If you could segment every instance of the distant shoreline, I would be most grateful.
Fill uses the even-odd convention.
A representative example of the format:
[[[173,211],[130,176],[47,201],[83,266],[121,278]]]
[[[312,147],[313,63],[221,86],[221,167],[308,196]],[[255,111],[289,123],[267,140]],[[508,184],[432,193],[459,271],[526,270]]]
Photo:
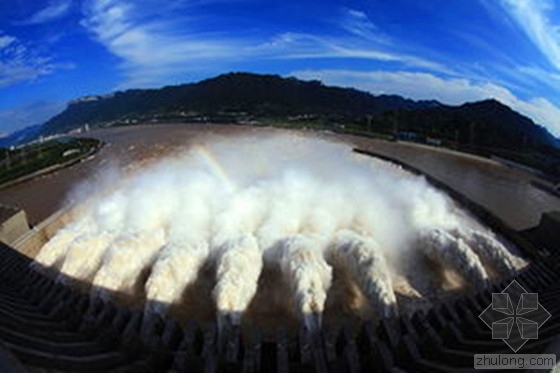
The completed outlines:
[[[93,147],[90,151],[79,156],[71,159],[65,162],[52,165],[47,167],[22,176],[4,183],[0,184],[0,190],[22,183],[26,182],[38,177],[49,174],[68,167],[75,165],[76,163],[83,162],[87,161],[90,157],[94,156],[105,144],[100,140],[98,146]]]

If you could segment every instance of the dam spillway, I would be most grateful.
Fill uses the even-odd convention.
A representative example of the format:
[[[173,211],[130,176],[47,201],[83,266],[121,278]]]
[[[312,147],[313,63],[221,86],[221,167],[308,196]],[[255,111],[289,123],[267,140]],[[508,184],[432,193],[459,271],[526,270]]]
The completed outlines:
[[[258,325],[262,308],[285,309],[286,318],[302,319],[309,329],[319,329],[336,272],[336,278],[357,289],[356,296],[362,300],[358,313],[383,318],[399,312],[397,293],[403,293],[411,299],[436,296],[440,288],[485,287],[490,278],[512,275],[524,264],[513,251],[513,247],[484,227],[449,198],[418,177],[389,164],[354,153],[345,145],[308,136],[274,135],[217,140],[192,147],[187,153],[159,160],[127,177],[118,175],[113,180],[85,188],[98,191],[88,194],[76,220],[62,228],[41,250],[36,258],[37,268],[59,273],[59,282],[66,278],[91,284],[90,294],[108,301],[112,293],[121,293],[144,304],[145,320],[197,301],[183,298],[184,291],[197,281],[206,266],[211,273],[211,296],[218,323],[229,322],[239,327],[245,314]],[[268,287],[260,304],[253,301],[258,291],[272,281],[278,285]],[[346,299],[331,297],[331,303],[359,303],[345,293]],[[272,280],[261,274],[277,272],[281,278]],[[283,295],[274,294],[278,287]]]
[[[396,367],[416,371],[451,364],[452,360],[441,362],[441,350],[450,340],[447,330],[465,330],[467,324],[461,321],[463,317],[476,326],[472,318],[488,297],[489,291],[498,289],[512,275],[504,274],[488,282],[488,288],[478,292],[469,291],[464,297],[436,304],[428,312],[420,311],[407,315],[389,315],[378,323],[365,322],[358,331],[347,328],[321,329],[323,337],[319,343],[315,337],[302,332],[295,345],[286,332],[278,331],[273,339],[257,337],[258,333],[239,332],[235,327],[226,332],[225,343],[218,338],[220,326],[201,327],[195,324],[178,322],[188,327],[179,331],[169,317],[165,323],[158,315],[146,326],[146,311],[127,311],[128,307],[112,305],[112,298],[118,298],[120,290],[109,289],[103,297],[81,297],[81,306],[77,307],[76,299],[58,294],[61,289],[73,289],[64,284],[71,285],[72,279],[68,276],[61,275],[58,282],[33,271],[26,274],[29,288],[36,286],[37,279],[42,279],[44,295],[53,305],[63,298],[65,306],[59,308],[77,309],[84,319],[77,328],[78,334],[87,333],[94,340],[101,338],[93,329],[111,329],[115,343],[131,353],[130,340],[144,340],[145,346],[157,344],[174,336],[171,357],[159,360],[152,355],[143,358],[133,354],[124,354],[123,364],[154,367],[158,370],[174,369],[180,372],[190,362],[197,361],[198,367],[209,366],[228,367],[232,369],[252,369],[262,371],[263,367],[274,366],[280,371],[289,367],[314,371],[344,367],[353,371],[375,367]],[[284,263],[284,271],[290,273],[290,255],[302,256],[306,247],[318,246],[315,237],[310,234],[304,237],[292,237],[284,241],[280,257],[273,251],[267,259],[274,263]],[[541,287],[555,283],[553,272],[541,264],[530,261],[528,268],[522,268],[514,275],[527,286]],[[467,238],[476,237],[451,229],[445,231],[430,229],[428,233],[415,236],[419,241],[438,242],[456,242],[454,252],[461,252],[458,242],[468,242]],[[359,235],[359,231],[352,229],[332,238],[341,253],[350,253],[355,248],[376,246]],[[237,247],[255,247],[250,238],[238,240],[229,240],[227,252],[235,252]],[[340,258],[334,259],[327,255],[326,265],[337,260],[339,268],[352,268],[351,260]],[[434,337],[442,332],[441,345],[430,345],[424,336],[426,332]],[[473,338],[484,338],[483,330],[479,326]],[[159,246],[158,235],[152,235],[152,247]],[[458,343],[454,348],[459,351],[471,345]],[[364,266],[353,269],[354,273],[363,271]],[[118,339],[128,329],[127,338]],[[133,237],[128,240],[130,246],[136,241]],[[470,331],[462,337],[469,340]],[[288,283],[288,295],[293,287]],[[177,343],[177,335],[182,336],[182,340]],[[479,268],[474,277],[483,272]],[[464,278],[471,279],[466,271]],[[312,251],[307,257],[313,259]],[[48,302],[44,301],[43,307],[47,307]],[[64,266],[63,261],[56,265]],[[375,257],[370,261],[375,264]]]

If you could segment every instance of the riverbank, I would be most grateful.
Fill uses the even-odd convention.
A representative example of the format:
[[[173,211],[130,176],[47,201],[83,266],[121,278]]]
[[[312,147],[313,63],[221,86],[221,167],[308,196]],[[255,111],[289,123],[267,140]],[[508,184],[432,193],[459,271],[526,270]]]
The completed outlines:
[[[10,167],[4,166],[8,169],[3,172],[8,179],[12,175],[19,175],[14,178],[0,183],[0,190],[31,180],[40,176],[45,175],[87,160],[100,150],[103,145],[102,141],[90,139],[77,139],[70,142],[53,151],[60,153],[55,156],[48,154],[44,154],[45,151],[35,150],[36,154],[31,156],[38,159],[29,159],[29,154],[24,160],[24,162]],[[51,158],[43,161],[42,162],[41,158]],[[68,145],[72,146],[76,145],[76,148],[69,147]],[[64,158],[70,158],[65,161]],[[21,152],[26,150],[19,150]]]

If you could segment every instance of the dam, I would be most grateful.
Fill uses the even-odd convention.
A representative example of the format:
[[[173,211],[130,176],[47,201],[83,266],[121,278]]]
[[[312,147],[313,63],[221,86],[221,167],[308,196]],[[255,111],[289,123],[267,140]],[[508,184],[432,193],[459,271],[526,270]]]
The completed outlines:
[[[384,312],[393,301],[382,303],[376,313],[385,316],[356,326],[345,324],[330,329],[314,326],[313,321],[303,324],[295,339],[286,326],[262,335],[262,329],[252,326],[242,329],[235,322],[226,329],[215,323],[183,322],[178,314],[171,317],[153,316],[127,302],[113,303],[122,289],[110,287],[108,283],[97,280],[106,293],[93,296],[76,290],[71,277],[63,273],[54,278],[51,273],[30,268],[31,259],[5,247],[4,264],[14,269],[5,273],[6,297],[10,302],[4,314],[14,316],[20,313],[44,322],[46,328],[53,327],[58,316],[66,321],[63,333],[71,342],[83,341],[84,347],[75,349],[59,341],[46,346],[47,334],[10,333],[8,322],[5,337],[17,357],[28,366],[50,365],[52,369],[112,369],[141,368],[149,371],[184,370],[191,363],[204,370],[261,371],[335,371],[342,368],[358,371],[367,369],[388,370],[396,368],[414,371],[444,371],[450,367],[470,366],[469,353],[476,350],[477,340],[485,340],[490,332],[477,318],[492,297],[492,292],[501,291],[513,277],[531,291],[546,290],[544,307],[554,310],[554,290],[557,283],[554,248],[539,240],[538,246],[532,243],[539,236],[537,227],[541,214],[558,205],[558,200],[538,189],[530,190],[528,175],[520,176],[497,163],[439,150],[419,149],[413,146],[346,137],[351,147],[392,159],[398,164],[407,164],[446,186],[477,206],[482,206],[481,219],[492,215],[498,223],[491,224],[498,234],[515,243],[521,252],[513,253],[527,260],[528,265],[506,266],[506,272],[471,291],[435,297],[442,299],[429,307],[401,313]],[[151,131],[150,127],[137,129],[113,129],[99,135],[109,143],[103,150],[132,160],[121,166],[134,172],[170,151],[168,147],[159,143],[147,145],[139,141],[138,131]],[[59,190],[69,190],[74,169],[67,169],[19,190],[23,191],[43,188],[50,183],[58,185]],[[50,206],[61,206],[64,196],[58,195],[58,200],[29,207],[29,214],[36,223],[57,211]],[[532,351],[541,351],[553,340],[559,329],[553,316],[537,343],[527,343]],[[44,238],[34,243],[18,242],[14,246],[32,258],[36,258],[42,245],[55,236],[56,229],[43,233]],[[525,196],[532,202],[527,214],[511,206],[512,194],[518,197]],[[309,238],[287,241],[285,253],[300,253]],[[360,245],[343,243],[358,232],[354,227],[350,235],[340,237],[338,247],[362,247],[366,241],[359,237]],[[500,351],[508,347],[490,338],[483,351]],[[250,239],[243,239],[224,252],[235,252],[236,247],[255,247]],[[110,158],[100,154],[79,170],[105,162]],[[42,356],[41,348],[59,351],[59,360]],[[493,172],[501,183],[501,190],[489,188]],[[226,190],[235,184],[215,170]],[[464,280],[473,281],[486,270],[480,268],[472,277],[466,272]],[[465,178],[458,169],[473,175],[473,184],[469,186]],[[440,242],[445,235],[430,233],[430,242]],[[155,234],[149,234],[155,248],[162,245]],[[498,199],[498,203],[486,203],[489,191]],[[503,247],[488,238],[485,246]],[[1,198],[13,198],[17,191],[10,191]],[[290,273],[290,258],[283,269]],[[31,348],[33,337],[42,340]],[[206,129],[215,132],[227,131],[222,128]],[[343,174],[342,180],[351,180],[351,175]],[[546,224],[554,224],[554,219],[545,218]],[[262,131],[254,128],[234,131]],[[17,294],[29,294],[28,301]],[[461,241],[468,241],[470,236],[462,236]],[[453,248],[454,255],[463,252]],[[114,139],[124,138],[119,145]],[[394,167],[391,172],[403,172]],[[290,278],[297,278],[295,270]],[[22,292],[10,290],[20,287]],[[290,251],[291,245],[299,250]],[[391,299],[381,295],[378,299]],[[61,222],[58,228],[68,225]],[[384,285],[373,285],[382,289]]]

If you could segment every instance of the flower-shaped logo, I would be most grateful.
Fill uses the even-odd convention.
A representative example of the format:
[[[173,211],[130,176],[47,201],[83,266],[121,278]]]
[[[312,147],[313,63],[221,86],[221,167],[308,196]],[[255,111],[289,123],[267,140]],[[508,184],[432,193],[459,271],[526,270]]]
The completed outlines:
[[[530,339],[538,339],[538,330],[551,316],[549,312],[538,302],[538,293],[528,293],[515,279],[500,293],[492,293],[492,304],[485,309],[479,316],[488,327],[492,329],[492,335],[493,339],[502,339],[515,353]]]

